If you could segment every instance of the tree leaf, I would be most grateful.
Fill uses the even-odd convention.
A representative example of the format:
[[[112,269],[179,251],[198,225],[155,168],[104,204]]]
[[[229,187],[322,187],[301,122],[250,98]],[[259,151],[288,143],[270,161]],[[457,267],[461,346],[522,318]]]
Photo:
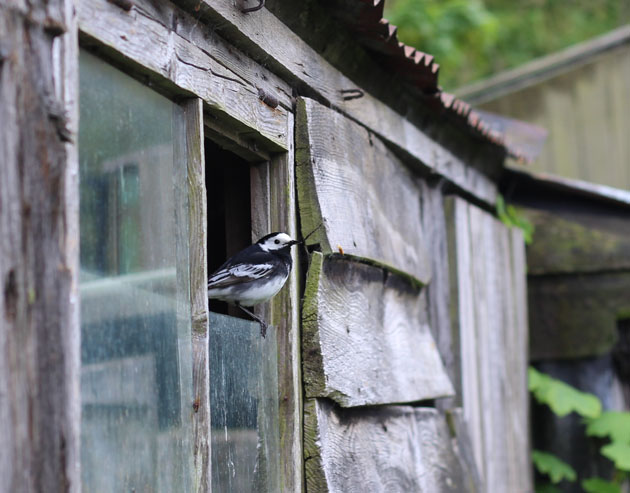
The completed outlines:
[[[548,405],[556,415],[562,417],[574,411],[586,418],[597,418],[601,413],[601,401],[593,394],[582,392],[567,384],[559,380],[553,378],[530,367],[529,373],[531,381],[529,385],[530,389],[538,402]]]
[[[576,481],[576,472],[571,466],[554,455],[549,453],[536,450],[532,450],[532,458],[535,466],[538,471],[549,476],[554,485],[564,479],[571,481]]]
[[[588,493],[621,493],[621,489],[619,485],[616,484],[598,477],[594,477],[583,480],[581,483],[582,488]]]
[[[586,434],[590,436],[605,437],[610,437],[611,441],[616,442],[621,442],[630,443],[630,412],[605,411],[597,418],[587,420]]]
[[[606,456],[614,462],[616,468],[626,471],[630,471],[630,445],[619,442],[614,442],[603,447],[601,450],[602,455]]]

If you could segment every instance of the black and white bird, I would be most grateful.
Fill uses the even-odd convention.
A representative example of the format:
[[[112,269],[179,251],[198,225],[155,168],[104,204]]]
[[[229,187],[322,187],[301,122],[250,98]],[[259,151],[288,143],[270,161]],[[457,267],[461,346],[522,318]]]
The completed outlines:
[[[208,298],[229,302],[233,303],[258,321],[261,327],[261,335],[265,337],[267,326],[266,322],[244,307],[250,307],[267,301],[277,294],[286,282],[292,267],[292,260],[290,252],[291,246],[300,242],[292,239],[288,234],[281,232],[274,232],[263,237],[255,243],[234,255],[209,276],[208,283]]]

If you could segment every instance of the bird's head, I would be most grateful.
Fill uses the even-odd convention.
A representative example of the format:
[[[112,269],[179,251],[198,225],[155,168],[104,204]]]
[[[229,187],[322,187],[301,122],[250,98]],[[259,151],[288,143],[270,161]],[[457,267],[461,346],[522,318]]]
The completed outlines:
[[[262,249],[269,252],[274,251],[280,250],[291,246],[299,242],[294,240],[287,234],[282,232],[276,232],[267,235],[258,240],[257,243]]]

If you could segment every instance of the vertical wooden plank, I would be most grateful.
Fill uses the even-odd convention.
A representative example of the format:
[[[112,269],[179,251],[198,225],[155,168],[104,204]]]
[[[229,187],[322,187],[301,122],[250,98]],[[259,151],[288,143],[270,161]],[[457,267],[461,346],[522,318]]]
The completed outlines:
[[[0,301],[0,428],[4,434],[0,452],[0,491],[57,492],[78,492],[80,488],[79,457],[79,376],[80,330],[78,320],[78,207],[77,114],[78,51],[75,6],[72,0],[34,1],[26,7],[19,3],[0,3],[0,119],[3,129],[0,144],[0,279],[2,286]]]
[[[511,419],[510,425],[517,445],[514,449],[516,453],[513,461],[517,484],[522,488],[533,489],[531,470],[531,447],[529,429],[529,395],[527,377],[527,370],[529,363],[529,324],[528,319],[526,258],[524,237],[521,230],[514,228],[510,231],[510,271],[512,279],[510,290],[514,308],[512,315],[512,346],[506,354],[513,356],[510,373],[514,399],[515,412],[510,415]]]
[[[280,487],[283,492],[303,491],[302,439],[302,400],[300,354],[298,260],[295,248],[293,254],[294,267],[284,288],[271,302],[256,310],[272,323],[277,336],[280,439],[279,462],[281,466],[280,475]],[[255,238],[272,231],[283,231],[297,239],[295,183],[294,128],[294,117],[289,113],[287,122],[288,152],[275,155],[272,160],[252,167],[251,179],[252,191],[252,230]]]
[[[452,206],[454,218],[455,250],[455,260],[453,264],[457,271],[454,289],[457,293],[457,309],[461,348],[462,396],[464,418],[468,424],[473,445],[474,454],[482,481],[485,481],[483,428],[482,421],[482,410],[479,395],[481,391],[479,374],[477,332],[475,313],[474,285],[472,257],[472,242],[469,218],[469,206],[464,200],[456,198]]]
[[[475,459],[485,485],[484,491],[529,491],[532,486],[529,472],[528,401],[526,373],[527,367],[527,330],[524,245],[521,232],[512,232],[489,213],[456,198],[447,200],[447,211],[454,220],[448,240],[453,243],[451,257],[457,270],[456,309],[461,341],[463,416],[471,438]]]
[[[418,186],[421,192],[423,230],[426,236],[431,264],[432,279],[427,288],[430,327],[449,378],[453,385],[456,397],[440,399],[436,405],[443,410],[452,408],[457,405],[461,405],[461,364],[459,335],[456,329],[458,323],[452,320],[450,311],[451,297],[451,283],[457,284],[451,278],[451,270],[457,268],[449,263],[449,225],[446,220],[445,207],[450,207],[450,203],[445,202],[440,181],[433,185],[429,184],[428,180],[418,179]]]
[[[210,475],[210,426],[208,320],[207,277],[207,205],[206,201],[203,114],[202,101],[198,99],[190,99],[183,103],[186,132],[188,179],[189,239],[191,310],[192,328],[193,414],[193,450],[194,472],[193,491],[200,493],[210,491],[211,486]]]

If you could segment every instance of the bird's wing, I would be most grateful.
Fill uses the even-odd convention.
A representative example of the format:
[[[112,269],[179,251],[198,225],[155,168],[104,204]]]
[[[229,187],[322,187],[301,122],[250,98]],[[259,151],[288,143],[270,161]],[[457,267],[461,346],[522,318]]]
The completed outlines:
[[[236,284],[245,283],[259,279],[268,275],[276,268],[272,263],[248,264],[238,263],[221,268],[210,276],[208,283],[208,288],[216,288],[227,287]]]

